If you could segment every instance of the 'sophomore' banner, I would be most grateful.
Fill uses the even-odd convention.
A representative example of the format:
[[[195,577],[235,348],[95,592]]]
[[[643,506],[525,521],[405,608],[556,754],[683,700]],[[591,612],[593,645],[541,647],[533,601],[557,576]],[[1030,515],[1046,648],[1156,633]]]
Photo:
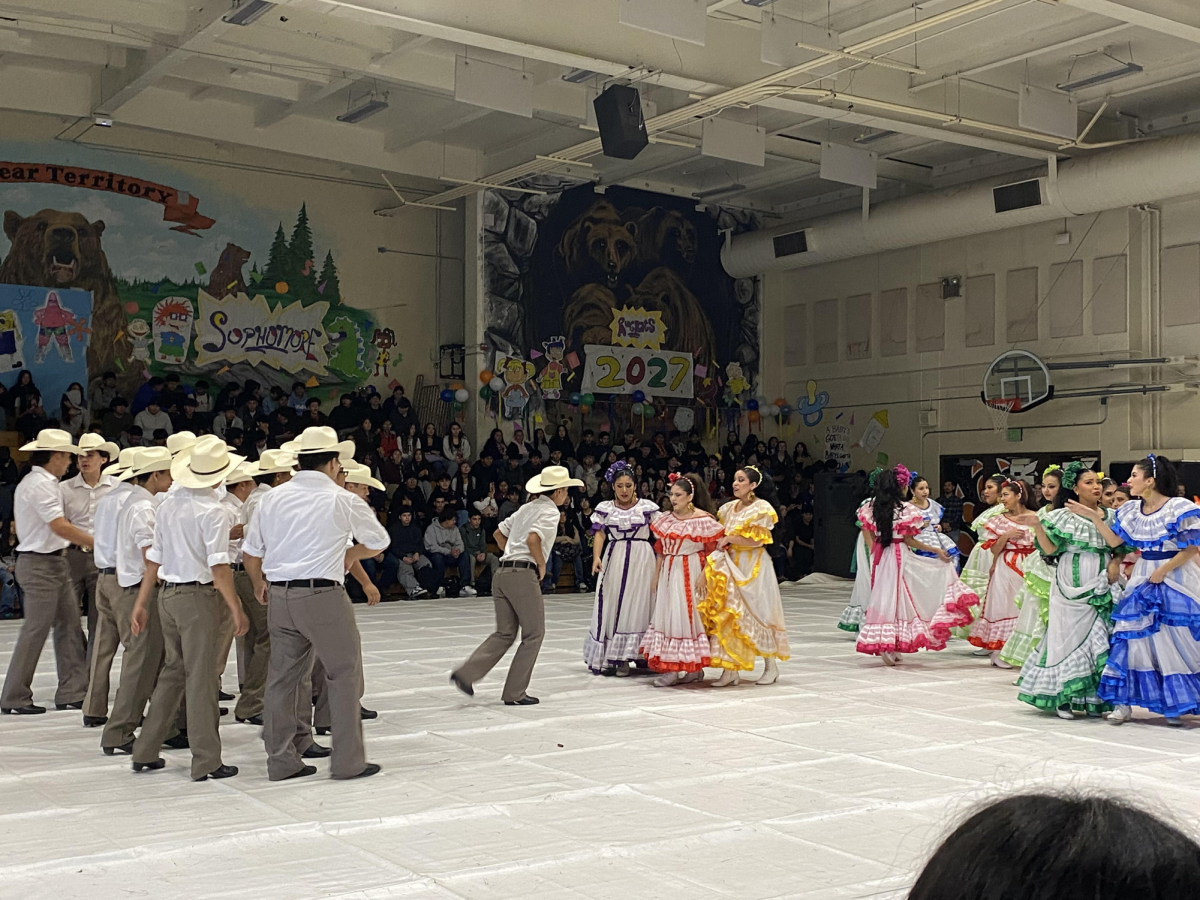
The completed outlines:
[[[693,357],[685,353],[589,344],[585,346],[586,363],[581,391],[586,393],[615,394],[632,394],[640,390],[648,396],[693,399]]]
[[[278,305],[272,311],[261,294],[252,300],[244,294],[232,295],[218,301],[202,290],[198,294],[199,315],[196,322],[197,335],[194,344],[197,354],[196,364],[202,366],[216,362],[234,363],[245,361],[294,373],[303,369],[318,375],[326,372],[327,357],[325,346],[328,340],[322,322],[328,308],[328,303]]]

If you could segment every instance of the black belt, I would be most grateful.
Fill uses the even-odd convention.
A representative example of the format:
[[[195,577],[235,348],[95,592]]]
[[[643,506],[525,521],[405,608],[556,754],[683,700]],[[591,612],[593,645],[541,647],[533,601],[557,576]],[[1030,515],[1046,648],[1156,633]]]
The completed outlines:
[[[515,569],[526,569],[537,570],[538,566],[533,562],[522,560],[514,560],[512,561],[501,561],[499,565],[500,569],[508,568]]]
[[[325,588],[338,586],[340,583],[333,580],[320,578],[313,579],[296,579],[287,581],[271,582],[271,586],[275,587],[292,588]]]
[[[164,587],[169,588],[178,588],[194,586],[210,587],[214,584],[211,582],[190,581],[182,582],[176,582],[164,581]]]
[[[18,555],[32,555],[50,557],[63,557],[66,553],[66,548],[57,550],[44,552],[38,551],[17,551]]]
[[[98,575],[115,575],[116,571],[115,567],[105,567],[103,568],[98,568]]]

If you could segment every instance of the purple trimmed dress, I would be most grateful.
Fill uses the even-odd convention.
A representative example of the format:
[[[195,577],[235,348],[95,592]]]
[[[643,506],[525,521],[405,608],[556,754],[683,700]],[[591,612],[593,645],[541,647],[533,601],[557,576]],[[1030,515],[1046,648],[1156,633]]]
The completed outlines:
[[[597,580],[595,602],[590,629],[583,646],[584,661],[593,673],[620,663],[642,659],[639,649],[644,634],[648,627],[653,603],[656,560],[650,522],[660,511],[655,503],[642,499],[626,510],[611,501],[599,503],[592,515],[592,532],[604,532],[605,539],[601,559],[601,570]]]

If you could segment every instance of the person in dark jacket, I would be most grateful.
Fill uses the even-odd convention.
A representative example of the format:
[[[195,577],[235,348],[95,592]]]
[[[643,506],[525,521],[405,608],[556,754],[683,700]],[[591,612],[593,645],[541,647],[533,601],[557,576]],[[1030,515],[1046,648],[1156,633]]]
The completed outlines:
[[[404,587],[408,600],[417,600],[431,593],[433,571],[431,563],[424,553],[424,540],[422,530],[413,520],[413,514],[408,507],[401,507],[387,528],[392,543],[386,552],[398,561],[398,581]]]

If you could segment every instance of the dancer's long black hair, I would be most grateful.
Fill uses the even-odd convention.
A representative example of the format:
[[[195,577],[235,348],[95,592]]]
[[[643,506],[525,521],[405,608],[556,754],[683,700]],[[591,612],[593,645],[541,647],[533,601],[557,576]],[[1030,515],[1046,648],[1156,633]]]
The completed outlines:
[[[883,546],[889,546],[893,541],[893,525],[895,513],[903,504],[903,490],[900,486],[894,468],[886,468],[877,476],[875,484],[875,495],[872,501],[872,512],[876,527],[876,540]]]
[[[1145,458],[1134,464],[1142,473],[1143,477],[1154,477],[1156,491],[1169,498],[1176,496],[1179,484],[1177,472],[1173,463],[1165,456],[1153,455]]]
[[[765,476],[754,467],[745,467],[738,470],[743,472],[751,483],[755,496],[768,502],[778,515],[779,509],[779,501],[776,486],[772,477]]]

